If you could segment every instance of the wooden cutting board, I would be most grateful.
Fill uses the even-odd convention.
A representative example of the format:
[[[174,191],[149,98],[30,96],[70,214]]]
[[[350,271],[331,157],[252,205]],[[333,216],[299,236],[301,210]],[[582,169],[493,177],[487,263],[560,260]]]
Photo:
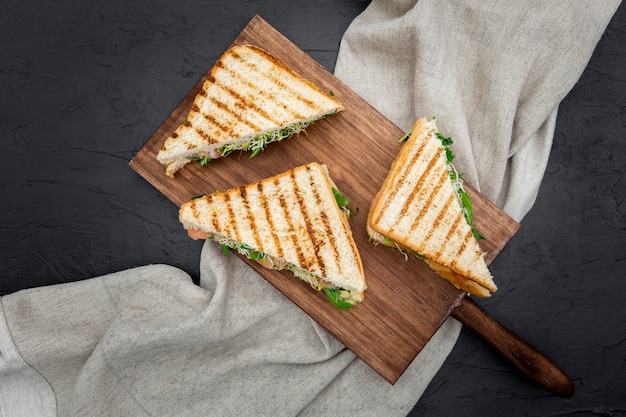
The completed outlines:
[[[242,185],[286,171],[296,166],[315,161],[326,164],[332,177],[342,192],[361,213],[350,219],[354,237],[361,254],[368,287],[363,303],[347,311],[340,311],[331,305],[323,292],[318,292],[286,271],[271,271],[253,262],[246,260],[252,267],[390,383],[395,383],[419,352],[466,295],[430,270],[425,264],[414,257],[405,258],[400,252],[381,246],[374,246],[368,242],[365,225],[370,203],[383,181],[401,145],[398,140],[404,133],[359,96],[261,18],[256,15],[230,45],[255,44],[267,50],[325,91],[333,91],[346,108],[343,112],[314,124],[304,133],[268,147],[251,160],[249,153],[233,154],[203,167],[193,163],[178,171],[174,180],[165,176],[163,167],[155,158],[163,142],[185,118],[209,71],[198,82],[130,162],[130,166],[175,204],[179,206],[195,195]],[[472,188],[468,187],[472,197],[476,225],[486,239],[480,242],[489,264],[519,229],[518,224]]]

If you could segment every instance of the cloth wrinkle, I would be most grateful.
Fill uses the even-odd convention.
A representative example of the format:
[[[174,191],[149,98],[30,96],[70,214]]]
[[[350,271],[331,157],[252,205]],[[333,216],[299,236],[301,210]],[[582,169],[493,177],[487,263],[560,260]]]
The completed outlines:
[[[56,399],[54,391],[44,376],[26,362],[20,353],[11,334],[11,330],[8,325],[3,303],[0,297],[0,415],[10,417],[24,417],[39,416],[44,417],[56,415]]]
[[[255,328],[268,324],[279,327],[284,319],[284,313],[290,314],[294,317],[300,317],[299,333],[311,335],[304,340],[305,346],[278,354],[283,351],[277,347],[272,350],[274,354],[267,358],[268,362],[311,363],[328,359],[341,349],[341,345],[316,323],[262,277],[248,266],[234,254],[224,256],[218,243],[208,241],[203,244],[202,255],[202,262],[203,280],[218,280],[217,287],[222,287],[221,297],[232,302],[230,294],[238,293],[247,300],[245,306],[233,308],[238,312],[231,317],[224,317],[224,326],[232,330],[240,328],[242,332],[251,331]],[[253,312],[249,320],[241,321],[241,317],[248,314],[248,310]],[[258,346],[265,346],[272,342],[268,340]],[[263,308],[255,308],[256,303],[263,304]],[[311,350],[307,355],[297,354]],[[228,311],[234,309],[229,307],[221,310]],[[287,275],[285,279],[297,279]],[[232,272],[225,274],[225,268]]]

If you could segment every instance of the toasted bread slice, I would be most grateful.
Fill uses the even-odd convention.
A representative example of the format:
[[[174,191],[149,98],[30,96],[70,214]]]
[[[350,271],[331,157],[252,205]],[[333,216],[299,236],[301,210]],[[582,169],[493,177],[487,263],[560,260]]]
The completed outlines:
[[[271,142],[279,141],[303,130],[312,122],[343,110],[343,105],[328,92],[324,92],[263,49],[250,45],[230,47],[216,62],[198,94],[186,119],[164,143],[157,156],[158,161],[166,166],[166,174],[172,178],[176,171],[194,159],[206,161],[225,156],[235,150],[252,151],[253,156]]]
[[[397,156],[383,184],[371,206],[368,216],[368,233],[373,241],[397,247],[415,254],[423,260],[440,275],[457,287],[477,296],[486,297],[497,289],[471,226],[465,217],[458,190],[460,178],[451,179],[449,163],[446,157],[446,148],[438,135],[438,130],[434,120],[419,118],[413,127],[411,134]]]
[[[259,260],[276,269],[288,269],[301,279],[310,283],[313,288],[339,290],[338,296],[346,302],[353,303],[362,301],[366,285],[360,256],[353,238],[347,217],[338,204],[333,191],[334,185],[324,165],[312,163],[254,183],[205,196],[190,201],[181,206],[179,217],[184,228],[194,237],[210,238],[230,247],[251,258]]]

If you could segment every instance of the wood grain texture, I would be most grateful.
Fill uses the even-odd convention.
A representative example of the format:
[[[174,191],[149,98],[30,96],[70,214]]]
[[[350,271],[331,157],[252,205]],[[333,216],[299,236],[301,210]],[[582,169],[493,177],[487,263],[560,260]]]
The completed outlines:
[[[334,308],[323,293],[315,291],[307,284],[296,279],[288,271],[272,271],[246,260],[255,270],[302,309],[390,383],[394,383],[449,315],[463,293],[439,277],[418,259],[405,259],[404,255],[389,248],[370,244],[365,229],[367,210],[400,147],[398,140],[404,133],[333,75],[259,17],[255,16],[231,45],[254,44],[264,48],[325,91],[333,91],[347,110],[308,127],[307,132],[272,145],[251,160],[248,153],[233,154],[202,167],[192,163],[178,171],[174,180],[165,176],[164,168],[156,159],[156,154],[164,141],[184,119],[209,71],[204,75],[130,162],[130,166],[175,204],[179,206],[194,195],[246,184],[313,161],[326,164],[332,177],[342,191],[362,213],[350,219],[354,237],[362,258],[368,287],[363,303],[346,312]],[[485,198],[468,186],[473,199],[476,226],[487,238],[480,243],[488,262],[492,261],[519,229],[519,225]]]

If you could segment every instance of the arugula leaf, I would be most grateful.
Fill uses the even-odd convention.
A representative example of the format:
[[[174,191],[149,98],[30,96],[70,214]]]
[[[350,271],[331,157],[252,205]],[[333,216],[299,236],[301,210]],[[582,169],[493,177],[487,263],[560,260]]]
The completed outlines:
[[[254,250],[250,252],[248,256],[250,260],[265,260],[266,254],[263,252]]]
[[[464,216],[471,228],[472,233],[477,240],[481,240],[485,238],[481,233],[476,230],[473,221],[473,215],[471,201],[469,194],[463,188],[456,190],[461,198],[463,212]]]
[[[347,310],[352,307],[352,304],[340,298],[340,294],[341,290],[335,289],[323,288],[324,291],[329,299],[333,305],[342,310]]]
[[[409,130],[406,134],[399,139],[399,142],[404,142],[408,141],[408,140],[411,135],[413,131],[414,130]]]
[[[455,156],[449,148],[447,148],[445,149],[446,153],[446,159],[448,164],[450,164],[455,157]]]
[[[477,230],[472,225],[472,233],[477,240],[481,240],[485,239],[483,235]]]
[[[341,207],[346,207],[351,202],[337,189],[332,187],[332,191],[334,195],[336,201],[340,208]]]
[[[461,201],[463,206],[463,212],[465,217],[467,221],[470,225],[473,224],[473,216],[470,198],[469,194],[463,189],[456,190],[461,197]]]
[[[200,166],[204,166],[206,165],[213,160],[212,158],[204,156],[200,156],[198,155],[196,156],[192,156],[188,157],[189,160],[198,162]]]
[[[472,233],[477,240],[481,240],[484,239],[483,235],[475,229],[475,226],[473,222],[473,217],[471,200],[469,195],[462,186],[461,178],[461,174],[457,173],[452,164],[451,164],[455,156],[449,148],[453,141],[451,137],[446,137],[439,132],[436,132],[436,136],[440,139],[445,149],[447,164],[453,168],[449,170],[450,178],[453,182],[461,204],[464,216],[468,224],[470,225]]]
[[[453,144],[453,141],[451,137],[446,137],[442,134],[440,132],[436,132],[436,135],[441,141],[444,146],[449,146]]]
[[[332,187],[332,191],[336,201],[341,210],[347,213],[348,217],[349,217],[359,214],[359,209],[352,210],[347,206],[350,204],[350,200],[345,197],[338,189]]]

